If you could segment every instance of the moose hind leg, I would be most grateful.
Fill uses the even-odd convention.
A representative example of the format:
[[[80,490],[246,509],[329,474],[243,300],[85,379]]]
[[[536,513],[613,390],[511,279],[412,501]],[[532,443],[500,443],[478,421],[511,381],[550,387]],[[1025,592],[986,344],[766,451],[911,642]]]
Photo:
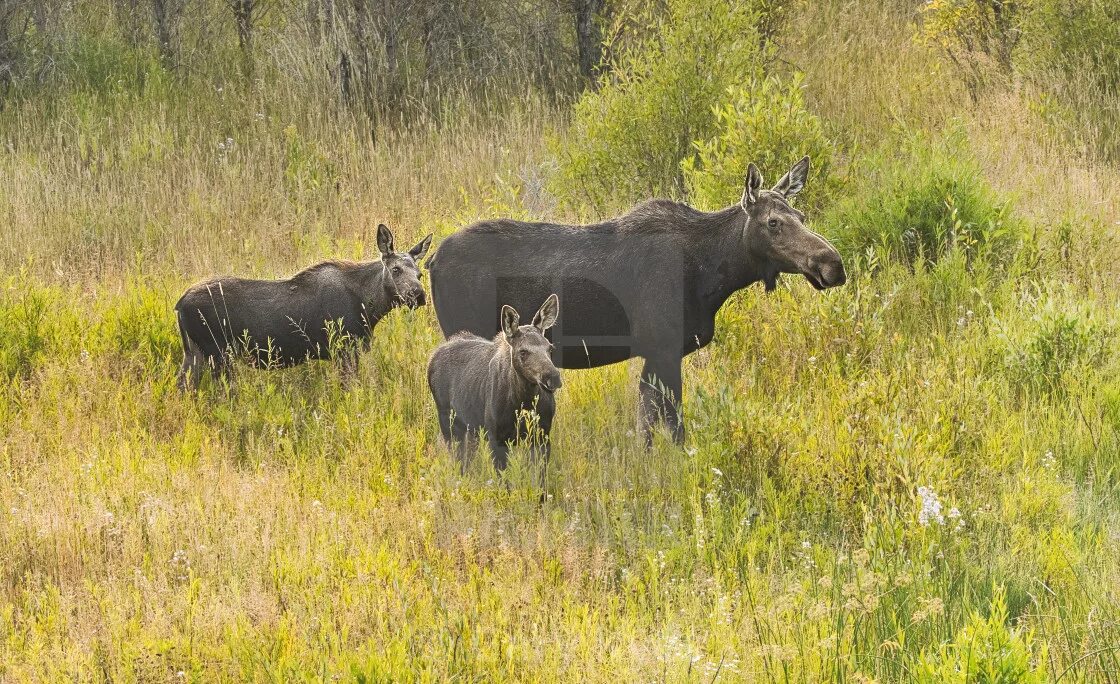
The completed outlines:
[[[675,443],[680,444],[684,442],[684,427],[679,407],[682,388],[681,363],[679,358],[660,360],[647,358],[642,371],[639,389],[639,409],[638,430],[643,434],[647,448],[652,445],[652,433],[658,423],[664,423],[668,428]]]
[[[183,360],[178,375],[178,388],[185,392],[198,387],[201,378],[203,359],[202,355],[196,351],[185,351]]]

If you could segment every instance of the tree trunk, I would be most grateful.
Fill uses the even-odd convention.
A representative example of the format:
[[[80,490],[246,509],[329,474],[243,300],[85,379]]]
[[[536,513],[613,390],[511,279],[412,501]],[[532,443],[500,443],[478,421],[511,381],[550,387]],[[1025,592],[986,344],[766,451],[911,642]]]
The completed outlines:
[[[252,78],[253,70],[252,44],[254,16],[259,0],[231,0],[231,8],[233,12],[246,77]]]
[[[155,26],[156,37],[161,60],[165,68],[173,68],[175,64],[174,54],[172,47],[172,37],[170,9],[168,5],[171,0],[152,0],[153,19]]]
[[[599,15],[603,5],[603,0],[574,0],[575,4],[577,45],[580,73],[592,88],[597,88],[602,68],[602,32]]]

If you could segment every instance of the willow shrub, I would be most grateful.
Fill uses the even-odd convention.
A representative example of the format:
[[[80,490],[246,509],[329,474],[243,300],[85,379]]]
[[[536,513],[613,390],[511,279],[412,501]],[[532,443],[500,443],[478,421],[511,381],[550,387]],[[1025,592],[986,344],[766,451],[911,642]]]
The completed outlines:
[[[821,120],[805,106],[801,76],[797,75],[788,81],[773,77],[758,80],[745,87],[735,87],[728,91],[729,101],[716,109],[717,131],[709,138],[696,143],[696,154],[683,160],[682,167],[691,202],[713,210],[739,201],[742,195],[747,164],[752,161],[761,169],[768,184],[776,182],[793,163],[806,154],[813,160],[810,180],[797,202],[816,208],[830,186],[835,146],[827,137]]]
[[[575,104],[571,128],[564,136],[552,139],[550,147],[560,166],[551,181],[551,190],[570,208],[581,211],[588,205],[600,214],[649,196],[681,196],[686,188],[680,162],[694,153],[694,141],[710,139],[718,129],[717,113],[724,105],[730,88],[761,79],[763,63],[757,26],[761,13],[754,2],[729,3],[718,0],[671,0],[649,37],[623,53],[611,70],[612,77],[597,91],[589,91]]]
[[[1033,244],[1026,224],[1014,214],[1011,202],[991,188],[981,173],[980,166],[967,150],[967,138],[957,130],[935,140],[923,135],[912,135],[901,147],[888,146],[865,158],[853,174],[854,178],[841,199],[831,207],[824,218],[825,231],[846,257],[874,268],[888,261],[910,265],[933,264],[952,252],[960,252],[970,265],[979,257],[995,267],[1006,267],[1015,261],[1024,245]]]

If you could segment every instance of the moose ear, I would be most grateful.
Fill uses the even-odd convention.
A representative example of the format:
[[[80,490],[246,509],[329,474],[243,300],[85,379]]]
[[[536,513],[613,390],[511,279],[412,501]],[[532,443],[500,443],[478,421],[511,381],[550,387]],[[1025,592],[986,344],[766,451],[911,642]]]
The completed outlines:
[[[433,238],[433,234],[429,234],[415,246],[409,250],[409,254],[415,262],[419,263],[419,262],[429,250]]]
[[[507,339],[511,339],[518,333],[519,327],[519,314],[515,309],[508,305],[503,305],[501,312],[502,329]]]
[[[787,198],[794,196],[802,190],[806,182],[810,166],[810,159],[807,155],[791,167],[791,168],[778,182],[772,190],[782,195]]]
[[[748,167],[744,193],[741,203],[745,206],[753,203],[757,201],[763,184],[763,178],[757,166],[752,162]]]
[[[379,224],[377,230],[377,245],[379,250],[383,256],[391,255],[394,251],[394,238],[390,229],[384,224]]]
[[[532,323],[542,334],[554,325],[558,316],[558,296],[554,293],[549,296],[535,315]]]

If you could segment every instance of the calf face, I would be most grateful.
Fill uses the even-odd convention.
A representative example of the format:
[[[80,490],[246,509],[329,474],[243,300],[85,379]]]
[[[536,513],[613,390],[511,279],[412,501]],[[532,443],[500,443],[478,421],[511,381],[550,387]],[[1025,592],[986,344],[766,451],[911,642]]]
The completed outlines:
[[[555,324],[558,313],[558,299],[556,294],[552,294],[546,300],[534,317],[531,325],[519,326],[519,315],[516,310],[506,304],[502,307],[501,315],[503,332],[511,350],[511,360],[515,372],[528,382],[551,394],[562,386],[560,374],[552,360],[553,346],[545,337],[544,332]]]
[[[383,224],[379,224],[377,232],[377,242],[387,276],[384,280],[387,298],[396,305],[403,305],[413,309],[426,304],[426,295],[420,280],[421,273],[419,262],[429,250],[432,240],[432,233],[427,236],[407,252],[396,252],[392,232]]]

